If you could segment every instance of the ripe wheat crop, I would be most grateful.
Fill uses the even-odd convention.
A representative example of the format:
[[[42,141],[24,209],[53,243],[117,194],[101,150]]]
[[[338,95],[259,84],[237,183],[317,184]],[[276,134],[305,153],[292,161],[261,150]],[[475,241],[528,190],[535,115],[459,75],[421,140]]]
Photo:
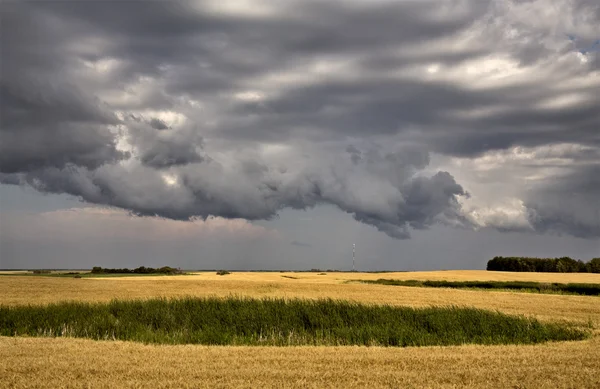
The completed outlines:
[[[443,280],[439,281],[401,280],[388,279],[380,279],[376,280],[359,280],[359,282],[370,284],[377,284],[395,286],[424,287],[441,288],[468,289],[501,290],[511,290],[540,293],[550,293],[579,295],[596,296],[600,295],[600,284],[587,284],[571,283],[567,284],[555,283],[546,283],[519,281],[447,281]]]

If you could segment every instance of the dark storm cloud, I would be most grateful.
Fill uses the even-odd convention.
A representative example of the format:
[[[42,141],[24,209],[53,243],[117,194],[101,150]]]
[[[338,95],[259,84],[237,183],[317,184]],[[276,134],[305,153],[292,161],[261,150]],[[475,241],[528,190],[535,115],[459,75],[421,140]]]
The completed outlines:
[[[135,145],[138,157],[142,164],[149,167],[160,169],[175,166],[202,162],[206,158],[198,152],[204,147],[204,142],[199,132],[195,126],[184,127],[173,129],[162,120],[154,118],[149,121],[147,121],[142,117],[131,115],[122,121],[127,125],[131,144]]]
[[[287,129],[294,137],[298,123],[320,129],[318,136],[333,139],[342,136],[381,135],[402,134],[414,127],[421,129],[419,135],[405,135],[429,145],[434,151],[452,155],[468,156],[495,149],[502,149],[519,144],[532,146],[571,141],[574,136],[583,143],[600,145],[599,131],[600,115],[600,95],[589,91],[586,100],[576,105],[554,109],[539,108],[535,105],[548,98],[558,97],[549,86],[541,85],[532,91],[531,85],[498,88],[497,90],[474,90],[444,82],[435,83],[410,80],[386,80],[376,81],[357,78],[351,81],[325,81],[294,90],[274,100],[265,99],[260,105],[244,105],[233,108],[230,112],[235,117],[243,115],[255,115],[258,119],[237,126],[233,124],[223,131],[233,137],[240,137],[282,140],[285,133],[277,129]],[[461,117],[456,114],[462,111],[469,112],[506,105],[512,106],[497,113],[491,112],[481,117]]]
[[[166,141],[158,140],[152,147],[141,154],[140,159],[144,165],[156,168],[161,168],[178,165],[182,165],[190,163],[203,162],[203,157],[197,153],[194,145],[176,144]]]
[[[600,148],[600,103],[595,76],[600,53],[577,53],[561,30],[552,36],[545,20],[534,17],[547,8],[543,2],[457,1],[443,2],[293,2],[266,4],[270,11],[253,13],[253,8],[232,13],[204,2],[14,2],[2,4],[0,97],[2,105],[0,170],[3,183],[23,182],[42,191],[73,194],[88,202],[118,206],[137,214],[183,219],[213,215],[254,220],[272,218],[283,208],[303,209],[329,203],[394,238],[409,238],[411,229],[425,229],[436,223],[471,226],[462,214],[459,199],[468,197],[467,187],[446,171],[428,170],[430,152],[469,158],[515,146],[541,146],[568,142]],[[533,229],[542,232],[553,229],[580,235],[580,211],[552,206],[553,188],[547,188],[527,204]],[[585,11],[586,18],[574,17],[581,39],[591,39],[600,20],[595,2],[577,2],[573,16]],[[261,155],[261,147],[280,142],[308,157],[298,160]],[[583,197],[595,190],[579,185]],[[531,24],[521,20],[531,14]]]
[[[558,234],[568,234],[582,238],[595,238],[600,237],[600,163],[595,166],[590,166],[560,178],[556,178],[551,182],[540,187],[529,196],[525,203],[528,213],[528,219],[536,231],[547,232]]]
[[[165,122],[161,120],[156,118],[152,118],[150,122],[151,127],[158,130],[162,130],[169,129],[169,127]]]
[[[290,245],[307,248],[311,248],[313,246],[309,244],[304,242],[293,240],[295,241],[290,242]]]
[[[202,55],[210,55],[207,61],[231,58],[235,51],[241,51],[245,54],[254,53],[251,59],[255,61],[256,71],[264,71],[263,66],[277,58],[290,64],[290,60],[306,59],[307,55],[329,54],[333,52],[354,52],[395,46],[399,44],[419,42],[457,32],[485,12],[489,2],[474,2],[467,7],[448,4],[440,12],[456,11],[448,18],[435,17],[431,4],[421,3],[362,4],[292,1],[277,5],[278,11],[276,16],[250,17],[242,15],[220,15],[208,10],[205,1],[171,3],[153,2],[142,5],[135,2],[126,2],[116,7],[96,2],[60,3],[41,3],[34,6],[56,17],[85,24],[90,34],[101,34],[118,41],[118,45],[111,45],[104,55],[120,57],[124,55],[134,60],[138,68],[151,65],[157,72],[159,65],[166,62],[177,63],[189,62]],[[242,63],[237,65],[239,71],[246,73],[251,70]]]
[[[358,164],[361,159],[362,159],[360,150],[359,150],[355,147],[351,145],[349,145],[346,149],[346,153],[347,151],[350,155],[351,160],[354,164]]]
[[[67,85],[57,85],[29,82],[20,82],[12,80],[2,80],[0,87],[0,121],[2,128],[0,135],[0,171],[7,173],[31,170],[51,166],[62,167],[69,163],[92,168],[123,158],[127,155],[116,150],[113,136],[108,130],[108,126],[117,124],[117,118],[96,100]]]
[[[394,154],[383,154],[372,150],[367,152],[368,158],[357,166],[347,160],[338,162],[325,171],[318,165],[308,166],[288,178],[287,173],[271,172],[266,166],[243,162],[229,170],[214,161],[179,168],[179,182],[166,186],[162,173],[148,167],[126,169],[118,165],[106,165],[93,171],[73,166],[63,169],[52,168],[18,175],[21,181],[43,192],[72,194],[88,202],[115,206],[131,210],[133,214],[186,220],[193,217],[205,218],[211,215],[252,220],[271,219],[283,208],[307,209],[319,204],[331,204],[352,215],[356,220],[373,226],[392,237],[402,239],[410,238],[409,228],[424,229],[443,219],[461,221],[460,208],[456,198],[466,194],[448,172],[440,172],[430,177],[412,175],[427,161],[427,156],[417,152],[402,154],[401,158]],[[14,181],[15,174],[1,177],[5,182]]]
[[[110,109],[98,99],[70,82],[68,75],[62,71],[73,58],[66,58],[62,52],[67,33],[63,27],[53,25],[58,21],[34,10],[20,10],[21,4],[4,4],[0,34],[0,47],[2,59],[0,78],[0,171],[8,173],[38,169],[51,166],[60,168],[70,163],[92,169],[128,156],[116,150],[114,135],[108,130],[109,126],[117,124],[118,120]],[[55,31],[49,34],[46,29],[56,27]]]

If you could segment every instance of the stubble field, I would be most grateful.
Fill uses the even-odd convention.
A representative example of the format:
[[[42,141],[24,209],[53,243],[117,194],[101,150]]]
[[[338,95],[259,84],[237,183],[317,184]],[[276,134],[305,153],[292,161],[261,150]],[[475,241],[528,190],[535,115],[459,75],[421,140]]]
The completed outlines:
[[[184,345],[168,346],[115,341],[99,341],[65,338],[22,338],[0,337],[0,387],[339,387],[388,387],[591,388],[600,387],[600,297],[475,290],[437,289],[352,283],[348,280],[379,278],[464,281],[473,280],[600,283],[600,274],[511,273],[475,271],[423,272],[370,274],[358,273],[235,273],[224,276],[209,273],[181,276],[81,279],[0,275],[0,305],[11,306],[69,301],[106,302],[112,299],[137,299],[190,296],[209,297],[265,297],[349,300],[361,303],[419,307],[432,306],[466,306],[534,317],[542,321],[567,321],[588,328],[593,327],[593,337],[582,341],[510,346],[482,346],[476,345],[412,348],[307,346],[293,347],[248,347]]]

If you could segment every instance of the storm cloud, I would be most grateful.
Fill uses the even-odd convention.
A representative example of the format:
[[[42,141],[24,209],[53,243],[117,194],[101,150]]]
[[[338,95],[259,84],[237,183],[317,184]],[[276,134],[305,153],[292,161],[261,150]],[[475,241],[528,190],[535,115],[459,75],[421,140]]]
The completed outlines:
[[[0,181],[5,184],[30,186],[41,192],[71,194],[88,203],[118,207],[140,216],[157,216],[180,220],[214,217],[253,220],[272,220],[284,209],[306,209],[330,204],[395,239],[409,239],[412,230],[423,230],[439,224],[465,229],[494,228],[503,231],[565,234],[592,239],[600,237],[600,51],[589,49],[600,36],[600,5],[595,1],[513,0],[426,2],[359,1],[207,2],[10,2],[2,4],[0,98]]]

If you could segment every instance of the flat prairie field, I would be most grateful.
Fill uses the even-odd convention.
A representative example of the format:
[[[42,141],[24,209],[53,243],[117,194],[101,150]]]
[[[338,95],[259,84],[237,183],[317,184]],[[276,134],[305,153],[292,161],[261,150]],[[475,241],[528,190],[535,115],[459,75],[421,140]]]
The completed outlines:
[[[380,278],[405,280],[494,281],[524,281],[574,283],[600,283],[600,274],[517,273],[476,271],[439,271],[433,272],[371,273],[239,272],[219,277],[213,272],[202,272],[191,275],[78,279],[40,276],[0,275],[0,305],[13,306],[32,304],[41,305],[63,301],[105,302],[115,299],[140,299],[190,296],[323,299],[347,300],[369,304],[422,307],[431,306],[464,306],[535,317],[541,321],[568,322],[592,330],[592,336],[584,341],[554,342],[531,345],[477,345],[421,347],[307,346],[272,347],[254,346],[155,345],[131,342],[62,338],[0,337],[0,388],[43,387],[300,387],[497,388],[600,388],[600,297],[497,291],[409,287],[354,283],[349,280],[375,280]]]

